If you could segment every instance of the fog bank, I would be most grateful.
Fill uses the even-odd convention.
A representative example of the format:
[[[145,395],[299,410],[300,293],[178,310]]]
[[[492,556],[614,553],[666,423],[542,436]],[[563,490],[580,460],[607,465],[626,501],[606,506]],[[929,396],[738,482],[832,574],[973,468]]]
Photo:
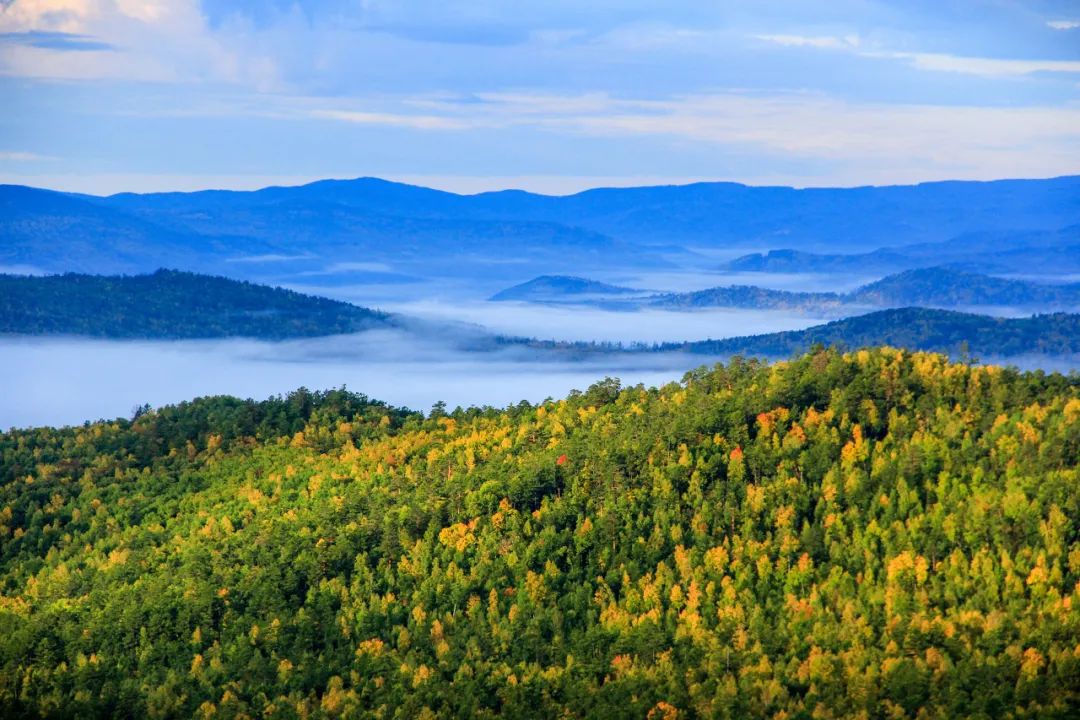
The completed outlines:
[[[341,386],[393,404],[424,410],[440,399],[450,406],[489,405],[501,407],[526,399],[535,402],[586,387],[607,375],[620,377],[625,384],[660,384],[679,379],[685,371],[710,359],[682,354],[601,357],[577,362],[538,359],[516,348],[495,352],[463,352],[436,341],[421,342],[404,334],[388,332],[277,343],[243,340],[165,342],[43,338],[9,338],[0,340],[0,366],[6,370],[0,377],[0,428],[77,424],[96,419],[129,416],[133,407],[147,402],[156,407],[207,395],[223,394],[260,399],[304,386],[316,391]]]

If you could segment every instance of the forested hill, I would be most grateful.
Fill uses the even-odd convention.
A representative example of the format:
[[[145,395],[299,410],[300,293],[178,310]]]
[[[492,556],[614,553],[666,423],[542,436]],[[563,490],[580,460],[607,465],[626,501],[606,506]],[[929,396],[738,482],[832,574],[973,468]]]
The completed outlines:
[[[942,310],[919,308],[901,308],[880,311],[846,318],[806,329],[716,340],[710,340],[660,346],[660,350],[684,349],[694,352],[719,355],[742,354],[778,358],[804,352],[816,344],[853,348],[882,345],[955,354],[969,353],[983,357],[1015,357],[1025,355],[1067,356],[1080,353],[1080,314],[1058,313],[1021,318],[1001,318]]]
[[[717,307],[760,309],[786,309],[830,313],[852,308],[921,306],[953,309],[982,306],[1021,308],[1046,312],[1080,309],[1080,283],[1044,283],[990,276],[943,267],[928,267],[903,271],[859,287],[847,293],[794,291],[743,285],[722,286],[687,292],[651,293],[647,291],[622,288],[579,278],[541,277],[498,293],[491,300],[521,300],[547,302],[616,304],[626,309],[658,307],[668,309],[693,309]]]
[[[545,275],[503,290],[492,296],[489,300],[496,301],[521,300],[542,302],[552,300],[561,301],[569,297],[574,298],[603,296],[644,295],[648,292],[572,276],[555,276]]]
[[[824,351],[773,366],[743,361],[689,373],[683,383],[650,390],[607,381],[557,402],[420,417],[343,393],[294,396],[264,404],[212,398],[119,421],[61,430],[26,430],[0,434],[0,715],[104,717],[722,717],[1076,717],[1080,703],[1080,393],[1077,378],[947,363],[942,357],[884,349],[846,354]]]
[[[161,269],[151,275],[109,276],[70,274],[37,277],[0,275],[0,333],[33,334],[61,334],[119,338],[175,339],[240,336],[273,339],[349,333],[393,324],[389,315],[374,310],[282,289],[217,277]]]
[[[956,307],[986,305],[1009,307],[1080,308],[1080,283],[1058,284],[1039,283],[964,272],[942,267],[933,267],[904,271],[860,287],[849,295],[852,301],[881,306],[922,305]]]

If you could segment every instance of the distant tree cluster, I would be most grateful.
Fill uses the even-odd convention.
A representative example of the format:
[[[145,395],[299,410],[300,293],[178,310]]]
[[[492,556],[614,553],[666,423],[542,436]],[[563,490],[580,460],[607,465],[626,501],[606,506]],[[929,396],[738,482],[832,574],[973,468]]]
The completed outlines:
[[[240,336],[270,339],[317,336],[355,332],[392,323],[387,314],[341,302],[282,289],[224,278],[170,270],[160,270],[150,275],[112,276],[69,274],[37,277],[0,275],[0,333],[77,335],[116,338],[177,339]]]
[[[1049,355],[1068,356],[1080,353],[1080,314],[1057,313],[1021,318],[1001,318],[944,310],[910,307],[875,312],[846,318],[803,330],[778,332],[753,336],[660,345],[654,349],[665,351],[681,349],[697,353],[718,355],[739,354],[774,357],[783,357],[805,352],[817,345],[853,348],[875,345],[884,345],[951,354],[955,356],[972,353],[980,357],[1014,357],[1026,355]]]
[[[929,718],[1078,717],[1080,698],[1080,378],[949,363],[939,355],[880,349],[846,353],[823,350],[773,365],[736,359],[658,389],[606,381],[562,400],[511,407],[408,413],[344,392],[300,393],[262,403],[213,398],[77,428],[14,431],[0,436],[0,716],[267,717]]]

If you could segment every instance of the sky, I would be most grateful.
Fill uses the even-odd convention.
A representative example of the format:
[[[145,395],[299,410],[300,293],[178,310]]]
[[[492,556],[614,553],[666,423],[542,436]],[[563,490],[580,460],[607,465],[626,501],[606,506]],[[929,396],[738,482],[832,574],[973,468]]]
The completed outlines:
[[[728,2],[611,0],[456,0],[0,0],[0,181],[91,193],[257,187],[335,177],[376,176],[463,192],[514,187],[559,194],[590,187],[728,180],[760,185],[835,186],[906,183],[955,178],[1046,177],[1080,173],[1080,0],[733,0]]]

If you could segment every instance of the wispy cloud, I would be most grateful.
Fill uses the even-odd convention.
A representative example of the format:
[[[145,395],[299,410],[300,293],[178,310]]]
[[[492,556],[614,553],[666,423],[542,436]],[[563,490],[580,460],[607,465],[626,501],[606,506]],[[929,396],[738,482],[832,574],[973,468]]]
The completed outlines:
[[[479,102],[459,103],[449,99],[428,98],[403,105],[401,111],[375,114],[401,124],[444,130],[491,130],[509,128],[531,128],[551,134],[573,134],[615,138],[662,137],[778,155],[816,159],[863,168],[868,176],[880,177],[883,168],[909,169],[905,177],[917,177],[919,169],[935,177],[984,177],[1074,172],[1080,165],[1080,107],[1004,107],[908,105],[856,103],[814,93],[769,93],[728,92],[654,99],[625,99],[602,94],[568,95],[513,93],[483,93]],[[423,104],[424,116],[405,115],[409,104]],[[327,118],[348,119],[348,113],[331,113]]]
[[[799,184],[965,177],[1065,174],[1080,171],[1079,60],[1069,42],[1080,23],[1067,8],[1041,16],[1015,3],[986,3],[978,15],[899,0],[858,0],[811,7],[796,0],[718,4],[682,0],[640,3],[523,0],[512,6],[481,0],[439,5],[423,0],[0,0],[0,93],[9,150],[36,149],[64,156],[60,163],[35,166],[33,153],[0,152],[4,174],[27,182],[103,190],[258,186],[286,176],[299,180],[360,174],[442,176],[488,188],[491,178],[603,178],[616,185],[619,177],[725,178]],[[296,151],[278,154],[267,150],[285,143]],[[88,141],[73,146],[67,139],[82,133]]]
[[[791,34],[761,34],[753,36],[759,40],[786,47],[847,51],[865,58],[892,59],[907,61],[918,70],[958,73],[990,77],[1024,76],[1039,73],[1080,73],[1080,61],[1048,59],[1020,59],[977,57],[950,54],[897,51],[864,47],[859,35],[833,36],[807,36]],[[1080,27],[1080,23],[1071,24],[1063,21],[1058,29],[1068,29],[1075,26]]]
[[[277,254],[270,253],[258,255],[228,258],[224,261],[229,263],[256,264],[286,262],[290,262],[315,258],[317,256],[311,255],[299,255]]]
[[[396,113],[372,112],[340,110],[315,110],[310,112],[310,117],[317,119],[322,119],[369,125],[381,125],[430,130],[447,130],[462,129],[470,127],[469,123],[455,118],[430,115],[416,115]]]
[[[916,68],[925,70],[968,74],[989,77],[1022,76],[1040,73],[1080,73],[1080,61],[1007,59],[968,57],[943,54],[917,53],[884,53],[879,56],[898,58],[910,60]]]
[[[19,151],[0,151],[0,161],[25,162],[33,162],[50,160],[54,160],[55,158],[31,152]]]
[[[775,44],[788,47],[808,47],[822,49],[848,49],[857,48],[860,43],[859,35],[848,35],[844,37],[822,36],[808,36],[788,34],[761,34],[754,37]]]
[[[374,262],[337,262],[320,269],[302,272],[298,275],[307,276],[315,276],[332,275],[356,273],[373,273],[380,274],[391,273],[394,269],[389,265],[384,263]]]
[[[25,45],[38,48],[61,51],[106,51],[116,49],[113,45],[84,34],[49,31],[28,31],[19,32],[0,33],[0,42]]]

